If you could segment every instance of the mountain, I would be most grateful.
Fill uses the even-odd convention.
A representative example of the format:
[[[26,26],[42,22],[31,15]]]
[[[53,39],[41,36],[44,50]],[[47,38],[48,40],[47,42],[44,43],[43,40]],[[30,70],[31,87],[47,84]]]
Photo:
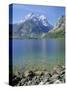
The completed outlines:
[[[43,38],[41,37],[45,36],[46,33],[50,31],[53,27],[48,21],[46,17],[44,16],[46,15],[36,15],[32,13],[30,13],[24,17],[24,19],[17,23],[13,25],[13,38]]]
[[[13,26],[13,38],[17,39],[15,38],[22,39],[37,39],[41,38],[39,39],[44,38],[64,38],[65,36],[65,16],[60,16],[57,21],[55,25],[53,26],[48,22],[47,17],[44,16],[46,15],[38,15],[40,14],[36,15],[32,13],[30,13],[23,18],[25,19],[23,19],[19,22],[15,24],[11,25]],[[11,33],[11,30],[10,31]]]
[[[53,29],[46,34],[45,37],[48,38],[64,38],[65,36],[65,16],[61,16],[61,18],[60,16],[56,23]]]

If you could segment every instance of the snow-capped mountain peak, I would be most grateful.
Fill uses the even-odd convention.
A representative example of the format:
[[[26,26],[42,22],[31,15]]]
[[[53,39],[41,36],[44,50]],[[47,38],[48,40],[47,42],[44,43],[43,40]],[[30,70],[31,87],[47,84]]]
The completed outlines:
[[[40,15],[39,18],[39,20],[46,20],[47,19],[45,15]]]
[[[24,17],[25,18],[21,20],[17,25],[21,26],[22,28],[22,25],[25,29],[26,31],[26,28],[31,28],[32,31],[37,31],[38,28],[40,32],[44,31],[42,32],[47,32],[53,28],[54,27],[50,24],[49,23],[46,16],[42,14],[38,14],[30,13],[28,14]]]
[[[25,16],[25,20],[30,19],[33,17],[33,13],[30,13]]]
[[[30,13],[28,14],[21,20],[16,24],[19,25],[21,23],[23,23],[27,20],[32,19],[34,17],[33,13]]]
[[[26,21],[28,19],[34,19],[35,18],[39,20],[39,21],[42,20],[46,20],[47,19],[45,15],[41,15],[32,13],[29,13],[29,14],[25,16]]]
[[[28,20],[31,20],[35,22],[35,23],[40,22],[45,26],[49,26],[48,25],[47,17],[44,15],[37,14],[31,13],[30,13],[26,15],[23,20],[20,20],[22,21],[17,24],[22,23],[23,23]]]

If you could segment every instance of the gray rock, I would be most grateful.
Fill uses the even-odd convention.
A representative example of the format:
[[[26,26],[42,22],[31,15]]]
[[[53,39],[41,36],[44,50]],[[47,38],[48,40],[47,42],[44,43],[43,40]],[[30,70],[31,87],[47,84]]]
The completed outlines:
[[[44,75],[45,78],[49,78],[53,76],[47,71],[46,71]]]
[[[43,80],[44,84],[48,81],[48,78],[46,78]]]
[[[44,78],[44,76],[40,76],[39,80],[40,79],[41,82]]]
[[[31,77],[35,76],[34,72],[30,70],[31,71],[25,71],[24,76],[25,74],[25,78],[26,77],[30,76]]]
[[[47,85],[51,83],[47,82],[44,84]]]
[[[58,79],[59,74],[58,76],[58,74],[53,74],[55,75],[51,75],[53,76],[49,79],[52,80]]]
[[[58,78],[63,84],[65,81],[65,74],[63,74],[59,76]]]
[[[63,70],[65,70],[65,66],[64,65],[62,66]]]
[[[60,75],[64,75],[65,74],[65,70],[64,70],[60,72]]]
[[[54,83],[54,84],[58,84],[62,82],[60,80],[56,80]]]
[[[54,66],[53,73],[57,73],[58,74],[63,70],[62,66],[59,65],[55,67]]]
[[[36,76],[31,79],[34,81],[37,79],[37,76]]]
[[[36,71],[35,74],[36,76],[40,76],[44,75],[44,72],[42,71]]]
[[[36,79],[37,80],[31,80],[36,84],[34,85],[38,85],[40,83],[40,79],[38,75]]]
[[[27,84],[28,85],[32,85],[32,81],[28,81]]]
[[[24,86],[27,86],[28,84],[29,83],[25,82]]]
[[[24,83],[25,83],[26,79],[23,79],[19,82]]]
[[[41,81],[39,84],[40,85],[44,85],[44,82]]]

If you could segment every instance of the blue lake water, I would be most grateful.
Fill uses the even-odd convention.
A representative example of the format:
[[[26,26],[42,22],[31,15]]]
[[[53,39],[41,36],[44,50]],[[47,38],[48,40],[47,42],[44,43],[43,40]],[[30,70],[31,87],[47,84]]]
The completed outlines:
[[[40,39],[42,40],[36,39],[27,39],[21,40],[17,39],[13,39],[13,66],[18,65],[16,66],[22,67],[26,65],[27,64],[35,65],[47,63],[48,64],[63,64],[64,63],[65,49],[65,44],[64,39]]]

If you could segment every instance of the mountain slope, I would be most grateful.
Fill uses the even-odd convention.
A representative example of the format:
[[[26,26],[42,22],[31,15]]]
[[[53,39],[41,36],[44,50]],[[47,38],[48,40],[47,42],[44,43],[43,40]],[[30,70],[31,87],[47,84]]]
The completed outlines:
[[[28,14],[27,16],[25,16],[24,20],[21,21],[21,23],[16,23],[18,24],[13,25],[13,38],[40,38],[46,33],[52,29],[54,27],[52,25],[48,23],[47,18],[43,15],[36,15],[32,13]]]
[[[53,29],[46,34],[45,37],[50,38],[64,38],[65,36],[65,17],[63,16],[61,16],[56,23],[56,24]]]
[[[65,16],[63,16],[59,17],[59,18],[56,23],[54,27],[50,24],[49,23],[47,19],[44,15],[36,15],[32,13],[31,13],[27,15],[26,15],[22,21],[13,25],[13,38],[17,39],[15,38],[24,39],[35,39],[33,38],[37,39],[41,38],[39,39],[44,38],[64,38],[65,36]]]

